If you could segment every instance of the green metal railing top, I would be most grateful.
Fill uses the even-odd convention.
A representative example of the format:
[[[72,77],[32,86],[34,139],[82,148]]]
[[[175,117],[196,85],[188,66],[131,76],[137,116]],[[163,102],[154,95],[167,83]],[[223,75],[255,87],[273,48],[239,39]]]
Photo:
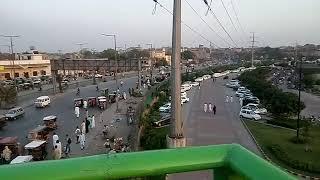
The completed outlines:
[[[216,180],[223,179],[248,179],[259,180],[263,179],[278,180],[289,180],[295,178],[237,144],[228,144],[224,145],[217,145],[193,147],[159,150],[126,153],[98,155],[92,156],[59,160],[52,160],[11,165],[6,165],[0,166],[0,179],[17,180],[15,179],[32,180],[79,180],[112,179],[149,176],[191,171],[210,169],[214,169],[214,176]]]

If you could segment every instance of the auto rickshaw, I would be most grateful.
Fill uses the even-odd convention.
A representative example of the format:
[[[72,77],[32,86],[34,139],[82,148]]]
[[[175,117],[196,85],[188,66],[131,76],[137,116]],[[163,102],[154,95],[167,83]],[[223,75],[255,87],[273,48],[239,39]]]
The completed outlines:
[[[7,122],[6,124],[6,117],[4,115],[0,115],[0,129],[5,126],[6,126]]]
[[[33,156],[33,160],[37,161],[40,160],[44,160],[47,154],[46,147],[46,141],[40,140],[35,140],[31,142],[26,145],[25,144],[25,149],[28,150],[28,154]]]
[[[97,105],[97,98],[95,97],[88,97],[87,99],[88,105],[89,107],[93,107]]]
[[[77,98],[75,99],[74,100],[74,106],[77,107],[83,107],[83,99],[81,98]]]
[[[116,93],[111,93],[108,95],[109,103],[115,103],[116,101]]]
[[[56,120],[57,122],[57,117],[53,115],[49,115],[51,116],[47,116],[43,118],[43,122],[44,126],[45,126],[50,129],[52,130],[57,129],[57,125]]]
[[[101,96],[97,98],[98,100],[98,105],[100,109],[106,109],[107,107],[107,98],[105,96]]]
[[[11,151],[12,152],[11,157],[12,158],[14,158],[19,155],[19,148],[18,137],[0,137],[0,152],[1,154],[5,147],[5,146],[9,146],[8,147]]]
[[[49,128],[46,126],[41,125],[30,131],[28,135],[28,139],[31,141],[37,140],[41,140],[46,141],[48,139],[49,135]]]

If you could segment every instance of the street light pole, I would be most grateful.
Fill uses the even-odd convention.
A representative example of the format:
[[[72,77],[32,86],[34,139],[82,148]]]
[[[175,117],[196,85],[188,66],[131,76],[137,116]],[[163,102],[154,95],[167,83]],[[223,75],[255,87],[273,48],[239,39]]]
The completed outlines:
[[[145,44],[150,46],[149,52],[150,50],[150,56],[149,54],[150,58],[149,56],[150,60],[150,77],[151,81],[150,79],[151,83],[153,79],[152,75],[153,77],[153,65],[152,52],[153,44],[152,43],[147,43],[149,44]]]
[[[8,38],[10,38],[10,42],[11,52],[13,67],[13,79],[14,79],[15,73],[15,67],[14,69],[15,61],[15,57],[13,51],[13,38],[21,37],[18,35],[0,35],[0,36]],[[14,80],[14,84],[16,88],[16,81]]]
[[[117,76],[118,70],[118,63],[117,56],[117,52],[116,47],[117,49],[116,39],[116,35],[114,34],[106,34],[102,33],[104,34],[100,34],[107,37],[113,37],[114,41],[115,58],[115,63],[116,61],[115,68],[115,78],[116,82],[117,92],[118,93],[119,86],[118,85],[118,74]],[[119,102],[118,96],[117,94],[116,101],[116,112],[119,112],[119,107],[118,100]]]

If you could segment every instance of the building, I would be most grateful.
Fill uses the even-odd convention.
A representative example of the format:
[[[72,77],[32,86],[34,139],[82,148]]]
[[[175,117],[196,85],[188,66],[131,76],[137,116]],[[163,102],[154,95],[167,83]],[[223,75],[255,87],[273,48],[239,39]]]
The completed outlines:
[[[23,77],[27,78],[32,77],[37,77],[43,75],[50,75],[51,73],[51,68],[50,61],[46,55],[42,54],[35,50],[31,50],[33,51],[30,53],[16,54],[15,57],[15,61],[7,59],[3,60],[0,60],[0,79],[4,80],[5,79],[11,79],[14,77]]]
[[[170,51],[165,49],[167,48],[163,48],[161,49],[156,49],[151,52],[151,58],[155,59],[155,61],[165,59],[169,66],[171,63],[171,52],[168,52]]]

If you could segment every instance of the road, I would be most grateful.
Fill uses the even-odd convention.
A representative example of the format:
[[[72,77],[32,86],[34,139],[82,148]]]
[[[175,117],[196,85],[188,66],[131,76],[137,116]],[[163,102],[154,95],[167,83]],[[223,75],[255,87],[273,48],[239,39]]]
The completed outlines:
[[[187,140],[187,146],[195,146],[219,144],[236,143],[240,144],[257,155],[261,156],[261,155],[254,142],[240,120],[239,117],[240,106],[238,102],[238,98],[235,98],[233,102],[226,103],[225,100],[226,95],[232,95],[235,97],[235,92],[230,89],[225,87],[226,80],[218,79],[213,83],[211,78],[202,83],[201,89],[194,88],[187,93],[190,99],[190,103],[183,105],[184,130],[184,134]],[[170,175],[168,179],[213,179],[213,174],[212,170],[208,170],[204,171],[174,174]],[[217,115],[203,111],[203,105],[205,102],[215,104],[217,108]]]
[[[53,97],[50,106],[45,108],[36,108],[33,106],[29,106],[25,108],[25,113],[24,117],[18,119],[13,121],[8,122],[8,125],[3,128],[0,132],[0,137],[11,136],[18,136],[21,145],[25,145],[28,141],[26,137],[29,131],[42,124],[42,117],[49,115],[56,115],[58,119],[58,128],[55,132],[60,136],[60,139],[64,139],[66,134],[74,134],[75,126],[80,126],[85,114],[83,109],[81,109],[81,114],[79,119],[76,119],[74,112],[74,106],[73,101],[76,96],[76,89],[70,90],[62,94],[58,94]],[[80,88],[81,91],[80,96],[84,98],[92,96],[99,96],[101,93],[96,91],[96,85],[91,85],[89,86]],[[136,76],[123,79],[124,84],[123,86],[123,90],[127,92],[129,87],[135,87],[137,77]],[[115,81],[110,81],[99,84],[100,89],[109,88],[109,91],[116,90],[116,86]],[[89,114],[95,114],[99,112],[98,108],[89,108]],[[120,89],[122,92],[122,87]]]

